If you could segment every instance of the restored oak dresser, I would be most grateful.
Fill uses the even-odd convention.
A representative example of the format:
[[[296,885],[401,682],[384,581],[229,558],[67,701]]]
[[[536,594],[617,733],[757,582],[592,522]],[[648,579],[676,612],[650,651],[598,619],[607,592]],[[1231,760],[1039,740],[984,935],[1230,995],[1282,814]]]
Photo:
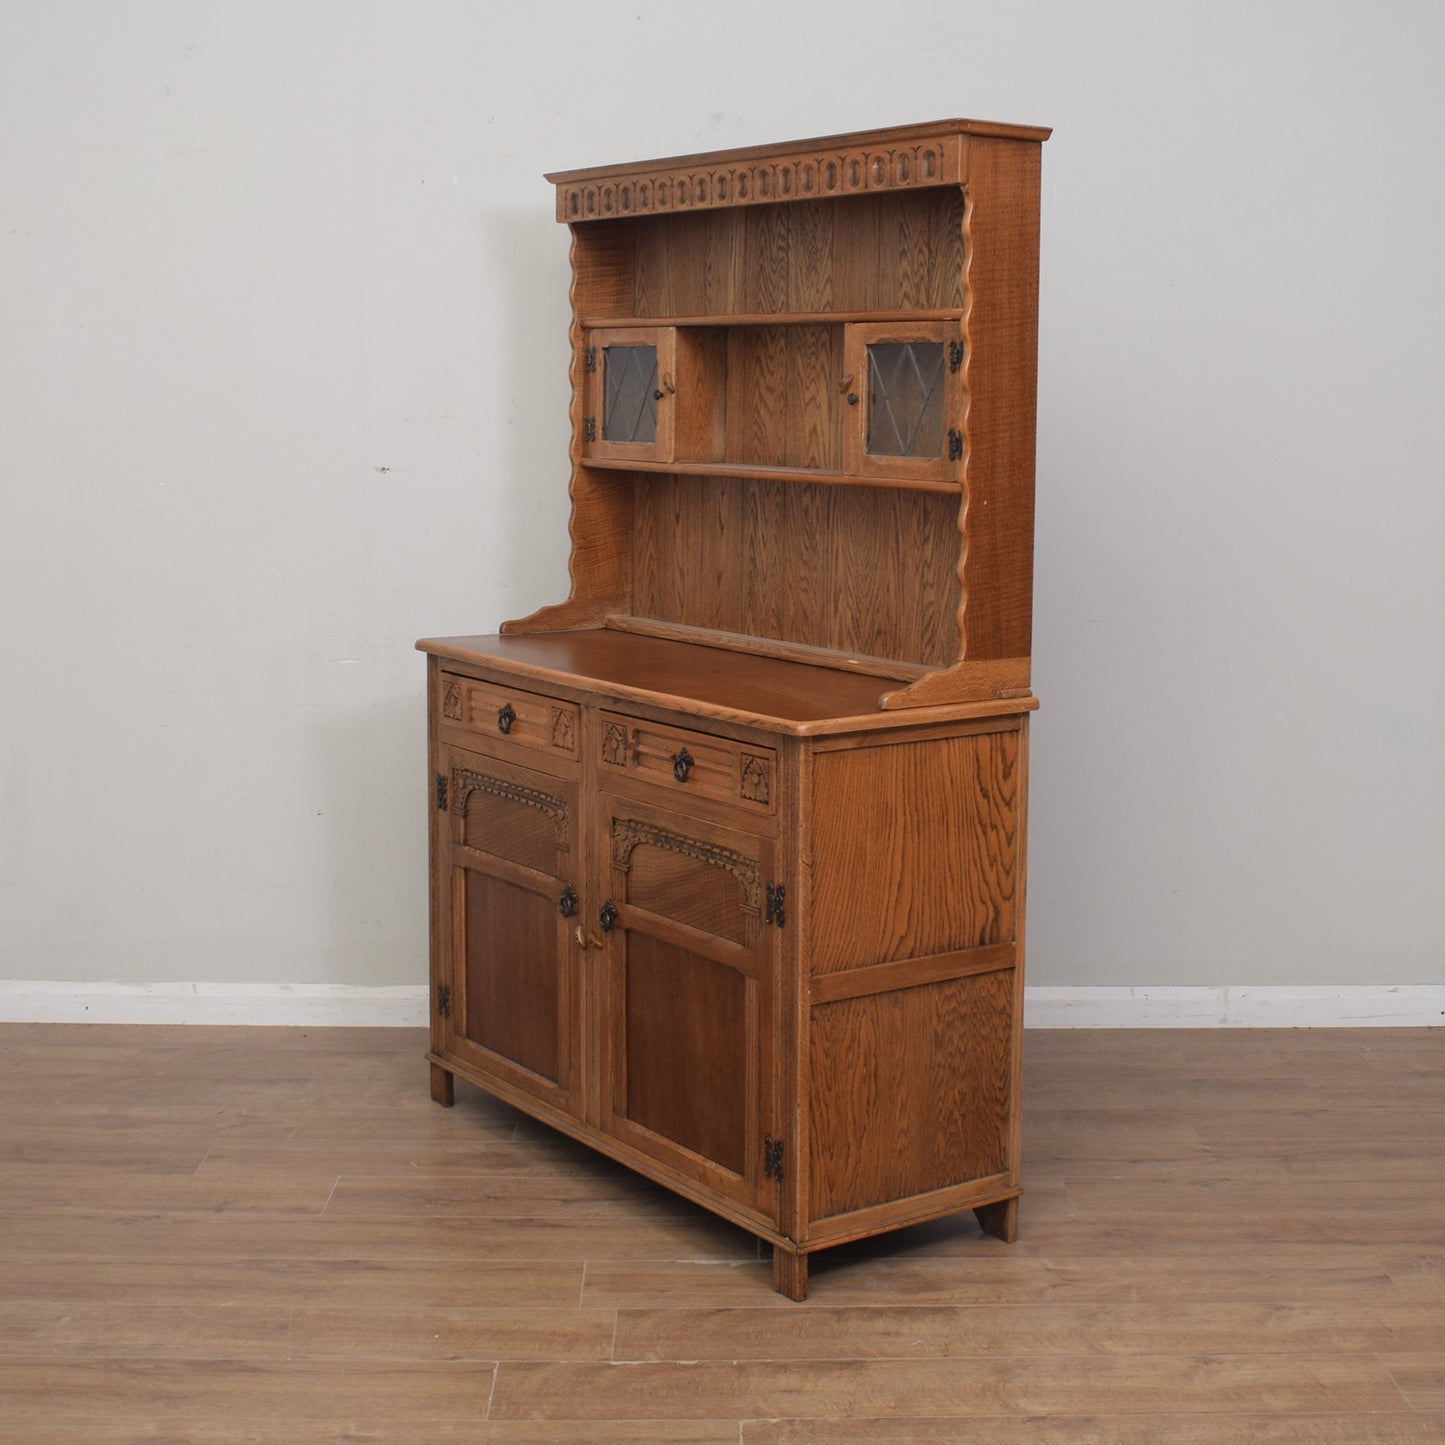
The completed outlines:
[[[572,234],[570,598],[489,635],[423,640],[429,668],[433,1097],[449,1105],[457,1075],[739,1224],[773,1245],[775,1287],[804,1298],[810,1252],[969,1207],[987,1232],[1012,1240],[1017,1221],[1031,619],[1040,128],[953,121],[555,174],[557,214]]]

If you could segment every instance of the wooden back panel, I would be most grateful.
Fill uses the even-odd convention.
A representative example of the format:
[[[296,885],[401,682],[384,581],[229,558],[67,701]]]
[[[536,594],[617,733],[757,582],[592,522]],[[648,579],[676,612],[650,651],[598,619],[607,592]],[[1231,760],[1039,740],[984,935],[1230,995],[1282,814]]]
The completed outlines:
[[[958,656],[957,496],[664,474],[637,474],[633,506],[633,606],[638,616],[938,667],[950,666]],[[952,539],[953,546],[938,547],[938,537]]]

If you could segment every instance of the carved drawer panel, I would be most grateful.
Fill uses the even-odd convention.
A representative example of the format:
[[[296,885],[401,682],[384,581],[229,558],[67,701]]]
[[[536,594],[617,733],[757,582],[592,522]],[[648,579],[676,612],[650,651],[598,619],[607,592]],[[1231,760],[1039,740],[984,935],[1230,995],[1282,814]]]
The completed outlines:
[[[698,796],[765,814],[774,812],[777,776],[775,751],[691,730],[675,728],[619,714],[602,713],[600,755],[604,783],[622,774],[663,787],[679,797]]]
[[[545,756],[557,761],[578,762],[580,730],[578,707],[572,703],[477,679],[442,673],[440,707],[442,727],[455,727],[489,740],[488,752],[521,756]]]

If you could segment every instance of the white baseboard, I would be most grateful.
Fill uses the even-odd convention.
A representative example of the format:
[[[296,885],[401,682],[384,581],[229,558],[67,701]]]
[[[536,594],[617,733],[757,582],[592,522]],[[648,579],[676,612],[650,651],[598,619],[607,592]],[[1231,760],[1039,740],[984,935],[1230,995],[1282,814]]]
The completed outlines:
[[[231,983],[155,983],[143,984],[0,980],[0,1022],[147,1024],[399,1027],[424,1027],[428,1022],[428,988],[425,984],[369,987],[346,985]]]
[[[230,983],[161,983],[139,984],[0,980],[0,1022],[302,1026],[425,1027],[429,989],[424,984],[372,987],[345,985]],[[1148,1028],[1445,1026],[1445,985],[1225,987],[1027,987],[1024,1023],[1035,1028]]]
[[[1445,1026],[1445,985],[1362,986],[1108,987],[1034,987],[1025,989],[1025,1025],[1040,1028],[1164,1028],[1257,1027],[1290,1028],[1383,1026],[1406,1027]]]

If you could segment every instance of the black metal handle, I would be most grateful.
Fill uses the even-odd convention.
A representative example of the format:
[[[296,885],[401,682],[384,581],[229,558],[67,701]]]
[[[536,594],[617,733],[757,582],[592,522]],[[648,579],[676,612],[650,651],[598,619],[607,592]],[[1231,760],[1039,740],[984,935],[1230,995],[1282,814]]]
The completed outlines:
[[[608,900],[603,906],[599,914],[599,925],[604,933],[611,932],[618,918],[618,911],[612,901]]]
[[[664,392],[658,388],[653,394],[654,399],[659,401],[664,399]]]
[[[685,747],[672,756],[673,775],[679,783],[686,783],[691,769],[696,763]]]
[[[857,406],[859,403],[859,397],[857,393],[849,392],[846,399],[850,406]]]
[[[559,900],[559,912],[562,917],[569,918],[575,914],[578,901],[578,895],[569,883],[565,888]]]
[[[499,710],[497,718],[497,725],[500,732],[504,734],[509,733],[516,719],[516,714],[509,702]]]

